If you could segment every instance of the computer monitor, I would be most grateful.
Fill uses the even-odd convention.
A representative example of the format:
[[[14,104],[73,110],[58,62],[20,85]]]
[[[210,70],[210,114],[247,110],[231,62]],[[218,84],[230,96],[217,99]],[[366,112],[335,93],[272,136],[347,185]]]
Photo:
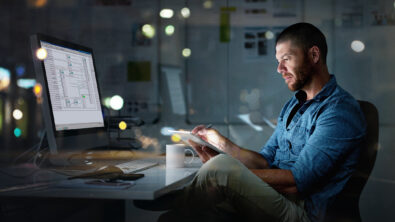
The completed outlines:
[[[42,84],[42,91],[43,113],[49,147],[52,154],[80,150],[84,150],[95,147],[108,145],[108,141],[102,109],[96,69],[95,68],[93,52],[91,48],[45,35],[41,34],[31,35],[31,47],[37,80]],[[39,59],[36,52],[40,49],[44,59]]]

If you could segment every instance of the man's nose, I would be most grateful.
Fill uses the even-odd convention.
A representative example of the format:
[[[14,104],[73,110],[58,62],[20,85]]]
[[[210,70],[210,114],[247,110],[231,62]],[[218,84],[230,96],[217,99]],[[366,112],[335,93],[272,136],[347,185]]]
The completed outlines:
[[[279,62],[277,69],[277,72],[281,74],[286,71],[286,69],[282,62]]]

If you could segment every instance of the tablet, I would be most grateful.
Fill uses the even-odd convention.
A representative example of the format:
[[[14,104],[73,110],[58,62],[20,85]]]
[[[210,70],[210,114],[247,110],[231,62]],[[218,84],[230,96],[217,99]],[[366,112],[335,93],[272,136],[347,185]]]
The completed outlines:
[[[226,153],[213,145],[205,141],[201,138],[198,136],[193,134],[189,131],[177,131],[169,130],[170,133],[179,135],[181,139],[182,140],[187,143],[189,144],[188,140],[191,140],[203,146],[206,146],[214,150],[219,153]]]

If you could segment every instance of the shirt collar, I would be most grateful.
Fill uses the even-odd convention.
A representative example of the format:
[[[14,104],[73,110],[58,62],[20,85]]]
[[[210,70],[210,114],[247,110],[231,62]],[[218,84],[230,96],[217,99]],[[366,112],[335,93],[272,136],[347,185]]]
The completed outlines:
[[[307,96],[307,95],[303,90],[299,90],[296,94],[295,92],[295,96],[299,103],[303,104],[306,100]]]
[[[312,100],[319,101],[321,101],[328,97],[333,91],[336,88],[337,84],[336,79],[334,75],[330,75],[330,79],[321,90]],[[299,91],[295,93],[295,96],[298,101],[303,101],[303,96],[305,101],[305,98],[306,94],[304,91],[300,90]]]

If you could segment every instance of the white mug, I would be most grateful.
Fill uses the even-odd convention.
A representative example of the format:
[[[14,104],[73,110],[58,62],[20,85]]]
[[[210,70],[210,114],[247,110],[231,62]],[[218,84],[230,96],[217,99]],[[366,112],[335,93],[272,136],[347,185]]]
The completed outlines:
[[[166,147],[166,168],[182,168],[186,165],[184,164],[189,164],[193,162],[195,155],[193,151],[184,144],[167,144]],[[192,154],[192,159],[186,163],[185,158],[185,153],[187,152],[191,152]]]

